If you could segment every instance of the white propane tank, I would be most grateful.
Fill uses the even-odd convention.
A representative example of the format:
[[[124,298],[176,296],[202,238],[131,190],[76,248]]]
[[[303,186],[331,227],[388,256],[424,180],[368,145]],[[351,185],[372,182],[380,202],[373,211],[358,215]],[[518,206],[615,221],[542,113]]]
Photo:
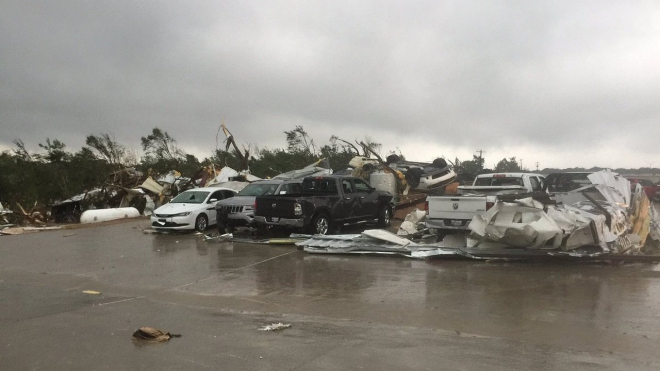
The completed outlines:
[[[370,178],[369,182],[371,186],[377,189],[382,191],[386,191],[395,196],[397,195],[397,188],[394,174],[380,170],[374,172],[370,174]]]
[[[133,207],[126,207],[124,208],[102,209],[88,210],[82,213],[80,219],[80,224],[86,224],[95,223],[119,219],[139,217],[140,215],[139,211]]]

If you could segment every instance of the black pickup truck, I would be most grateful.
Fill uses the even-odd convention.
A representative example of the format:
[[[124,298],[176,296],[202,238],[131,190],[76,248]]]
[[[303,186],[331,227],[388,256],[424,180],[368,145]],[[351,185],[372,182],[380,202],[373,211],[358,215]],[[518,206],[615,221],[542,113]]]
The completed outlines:
[[[345,225],[372,222],[377,222],[382,227],[388,226],[393,213],[393,195],[387,192],[377,190],[359,178],[339,176],[324,176],[322,177],[308,177],[303,180],[301,187],[301,193],[280,195],[258,196],[255,202],[255,223],[276,226],[288,227],[302,229],[314,234],[327,234]]]

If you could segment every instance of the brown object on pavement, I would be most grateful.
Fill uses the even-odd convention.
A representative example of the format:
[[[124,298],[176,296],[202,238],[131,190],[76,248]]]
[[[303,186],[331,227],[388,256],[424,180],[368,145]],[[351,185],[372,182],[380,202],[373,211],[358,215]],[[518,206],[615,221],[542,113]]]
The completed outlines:
[[[150,327],[141,327],[133,333],[132,338],[135,340],[147,341],[156,342],[162,342],[167,341],[174,337],[181,337],[181,334],[170,334],[169,332],[165,332],[161,330]]]

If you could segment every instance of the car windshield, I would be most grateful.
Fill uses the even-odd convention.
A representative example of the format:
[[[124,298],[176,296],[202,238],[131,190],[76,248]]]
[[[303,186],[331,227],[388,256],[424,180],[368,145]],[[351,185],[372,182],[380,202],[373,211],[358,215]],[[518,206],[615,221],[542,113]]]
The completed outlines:
[[[240,196],[252,196],[269,195],[273,195],[276,191],[279,184],[275,183],[252,183],[247,186],[237,194]]]
[[[190,203],[199,204],[203,203],[206,198],[210,192],[200,191],[185,191],[174,198],[170,203]]]

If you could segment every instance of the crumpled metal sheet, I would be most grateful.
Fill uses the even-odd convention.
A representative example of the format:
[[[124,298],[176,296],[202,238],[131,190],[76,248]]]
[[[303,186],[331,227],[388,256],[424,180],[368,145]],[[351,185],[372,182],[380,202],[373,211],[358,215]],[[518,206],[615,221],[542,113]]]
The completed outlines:
[[[595,225],[593,220],[572,210],[554,207],[548,207],[547,214],[557,225],[563,232],[564,236],[569,235],[563,241],[561,245],[562,250],[571,250],[586,245],[598,244],[598,235],[594,236]],[[605,218],[601,217],[604,224]]]
[[[216,176],[205,184],[205,186],[211,186],[211,185],[225,182],[229,181],[230,176],[231,177],[235,177],[239,175],[239,173],[231,167],[225,166],[219,172]]]
[[[164,187],[150,177],[149,177],[138,187],[145,189],[154,193],[158,195],[163,193]]]
[[[629,181],[615,173],[606,170],[589,175],[589,179],[593,182],[605,200],[585,195],[589,201],[582,201],[567,205],[547,206],[544,211],[542,206],[527,199],[519,200],[514,203],[499,202],[486,213],[475,216],[470,224],[470,228],[473,232],[467,243],[468,248],[499,249],[518,247],[528,249],[547,249],[567,251],[574,251],[585,246],[598,246],[603,253],[622,254],[633,254],[652,253],[660,248],[660,221],[656,212],[641,186],[637,186],[635,192],[631,195]],[[650,245],[646,243],[649,235],[654,242]]]
[[[589,179],[609,202],[630,205],[631,203],[631,191],[630,182],[625,178],[616,173],[615,173],[608,169],[597,172],[588,175]]]
[[[334,171],[330,168],[328,160],[324,158],[319,160],[314,163],[307,166],[303,168],[283,173],[272,178],[274,179],[301,179],[307,176],[322,176],[331,175]]]
[[[475,215],[469,226],[470,230],[481,239],[516,247],[537,248],[546,247],[557,248],[561,246],[563,231],[551,217],[546,214],[541,203],[530,198],[525,198],[511,203],[499,202],[484,214]]]
[[[305,252],[319,254],[363,254],[386,255],[401,255],[412,258],[424,259],[432,256],[445,255],[456,255],[456,249],[447,249],[443,248],[437,244],[421,245],[395,235],[385,230],[369,230],[359,234],[333,235],[315,235],[304,241],[298,243],[295,245],[302,247]]]
[[[422,233],[426,228],[424,222],[426,219],[426,212],[423,210],[415,209],[407,215],[404,220],[401,224],[397,233],[398,236],[403,236],[416,235]]]
[[[417,246],[417,244],[410,240],[396,235],[388,231],[381,229],[372,229],[370,230],[365,230],[362,234],[363,236],[367,236],[372,238],[386,242],[391,243],[402,246]]]

